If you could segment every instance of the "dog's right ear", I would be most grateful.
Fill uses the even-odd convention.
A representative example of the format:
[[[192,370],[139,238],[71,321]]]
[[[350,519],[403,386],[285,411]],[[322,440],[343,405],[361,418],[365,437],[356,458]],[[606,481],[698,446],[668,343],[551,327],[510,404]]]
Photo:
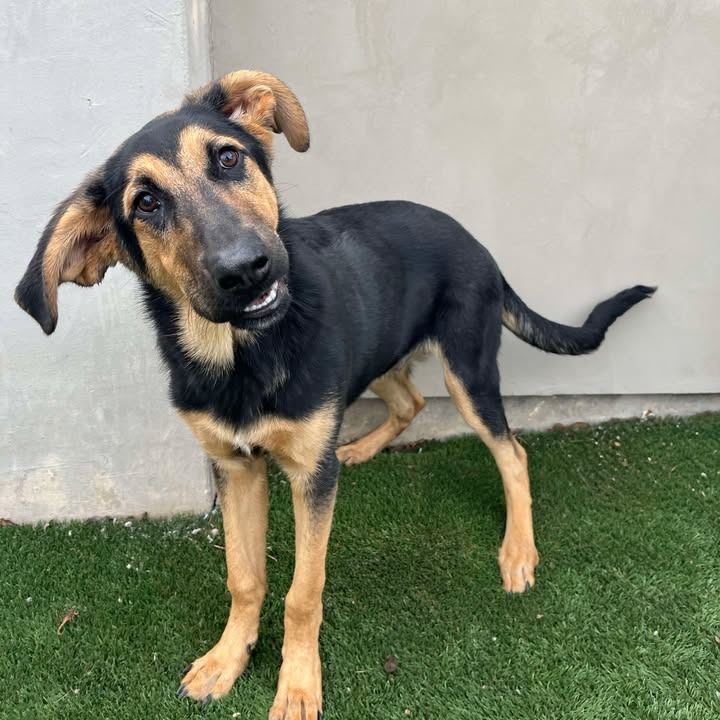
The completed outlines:
[[[51,334],[57,325],[58,313],[57,304],[58,286],[65,281],[85,286],[99,283],[103,278],[107,269],[115,264],[121,258],[110,210],[107,204],[105,190],[100,174],[93,174],[80,188],[61,204],[43,233],[35,253],[15,292],[15,301],[38,322],[46,334]]]
[[[304,152],[308,150],[310,141],[307,119],[300,103],[295,95],[285,83],[269,73],[251,70],[242,70],[233,72],[189,94],[184,104],[189,105],[200,103],[220,112],[233,121],[243,125],[247,125],[253,134],[259,134],[269,150],[271,149],[270,132],[283,133],[294,150]]]

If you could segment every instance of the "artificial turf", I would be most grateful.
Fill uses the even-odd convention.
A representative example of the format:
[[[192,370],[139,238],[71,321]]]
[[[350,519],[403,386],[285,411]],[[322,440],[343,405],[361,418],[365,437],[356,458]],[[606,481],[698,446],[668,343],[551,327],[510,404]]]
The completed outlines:
[[[613,423],[594,428],[522,436],[530,458],[537,542],[542,559],[536,588],[526,596],[506,596],[501,589],[495,558],[505,519],[500,481],[487,450],[472,437],[383,454],[366,465],[343,470],[329,555],[322,644],[325,719],[386,718],[685,718],[693,720],[720,718],[720,415],[690,419]],[[280,474],[272,473],[268,564],[270,592],[264,608],[260,640],[248,670],[228,697],[203,709],[174,695],[182,667],[211,646],[222,631],[229,602],[224,585],[222,534],[212,536],[220,516],[177,518],[169,521],[123,520],[0,529],[0,718],[94,719],[265,718],[272,702],[282,643],[282,601],[292,574],[293,544],[289,488]],[[80,613],[58,636],[56,629],[68,608]],[[397,660],[394,674],[384,668],[389,654]]]

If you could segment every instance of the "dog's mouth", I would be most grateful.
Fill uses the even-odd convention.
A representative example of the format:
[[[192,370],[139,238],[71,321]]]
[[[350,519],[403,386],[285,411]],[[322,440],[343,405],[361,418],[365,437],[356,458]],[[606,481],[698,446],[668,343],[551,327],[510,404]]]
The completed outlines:
[[[269,287],[257,296],[240,310],[230,311],[230,321],[233,326],[240,329],[261,330],[271,326],[283,316],[290,304],[290,295],[286,277],[281,277],[273,282]]]
[[[280,284],[285,282],[281,279],[278,279],[266,290],[258,296],[243,309],[243,314],[250,317],[256,317],[270,313],[278,306],[282,289]]]

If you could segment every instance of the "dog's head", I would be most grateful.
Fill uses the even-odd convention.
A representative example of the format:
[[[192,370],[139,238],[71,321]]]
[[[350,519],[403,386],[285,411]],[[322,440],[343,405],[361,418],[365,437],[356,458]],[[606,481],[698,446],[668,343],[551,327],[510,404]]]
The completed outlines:
[[[288,255],[277,233],[279,210],[271,175],[272,133],[284,133],[291,146],[302,153],[310,146],[306,117],[296,97],[285,84],[267,73],[239,70],[189,95],[180,109],[157,117],[123,143],[100,169],[90,175],[77,191],[62,203],[45,230],[15,294],[16,301],[50,334],[56,328],[58,286],[65,281],[87,286],[101,282],[108,268],[120,261],[181,308],[211,323],[228,323],[237,328],[262,329],[282,316],[290,303],[287,286]]]

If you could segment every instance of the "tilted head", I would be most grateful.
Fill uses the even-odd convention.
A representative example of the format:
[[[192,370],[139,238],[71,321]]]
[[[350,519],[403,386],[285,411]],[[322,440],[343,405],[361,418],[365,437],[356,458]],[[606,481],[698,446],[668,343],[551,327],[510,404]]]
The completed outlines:
[[[285,84],[267,73],[239,70],[189,95],[180,109],[155,118],[131,137],[60,206],[44,232],[35,253],[14,295],[18,303],[50,334],[56,328],[58,286],[65,281],[87,286],[101,282],[107,269],[119,261],[185,311],[212,323],[228,323],[237,328],[260,329],[282,316],[289,302],[287,287],[288,255],[277,233],[279,210],[270,170],[273,132],[283,132],[293,149],[302,152],[310,146],[307,120],[297,99]]]

